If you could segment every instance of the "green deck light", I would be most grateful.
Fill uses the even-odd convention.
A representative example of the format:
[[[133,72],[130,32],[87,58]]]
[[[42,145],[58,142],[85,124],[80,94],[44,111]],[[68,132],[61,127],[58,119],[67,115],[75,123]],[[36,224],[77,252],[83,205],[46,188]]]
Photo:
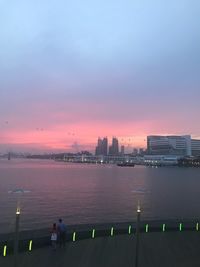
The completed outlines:
[[[73,242],[77,241],[76,240],[76,232],[74,232],[73,235]]]
[[[32,249],[32,240],[30,240],[29,243],[29,251],[33,250]]]
[[[196,231],[199,231],[199,223],[196,223]]]
[[[131,234],[131,227],[132,229],[131,225],[129,225],[128,232],[128,234]]]
[[[95,229],[93,229],[92,232],[92,237],[94,240],[95,236]]]
[[[166,226],[164,223],[162,226],[162,231],[165,232]]]
[[[114,228],[112,226],[110,234],[112,237],[114,233]]]
[[[7,246],[5,244],[3,251],[3,255],[5,258],[7,251]]]
[[[182,223],[180,223],[179,226],[179,231],[182,231]]]
[[[145,228],[146,234],[149,230],[149,226],[150,225],[146,224]]]

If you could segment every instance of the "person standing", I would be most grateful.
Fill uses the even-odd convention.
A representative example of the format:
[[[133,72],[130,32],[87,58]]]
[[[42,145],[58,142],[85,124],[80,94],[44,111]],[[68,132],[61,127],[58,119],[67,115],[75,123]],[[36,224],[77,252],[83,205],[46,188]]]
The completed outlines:
[[[63,222],[62,219],[59,219],[59,221],[57,229],[59,239],[59,243],[60,247],[65,247],[66,239],[66,226]]]
[[[51,241],[53,250],[56,250],[57,244],[57,230],[56,223],[54,223],[52,228],[51,231]]]

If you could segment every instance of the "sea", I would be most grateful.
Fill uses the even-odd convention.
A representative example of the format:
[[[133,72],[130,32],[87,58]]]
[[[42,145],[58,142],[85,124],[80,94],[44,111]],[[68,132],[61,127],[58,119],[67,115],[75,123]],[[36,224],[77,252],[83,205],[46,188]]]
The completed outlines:
[[[141,208],[141,219],[155,220],[170,219],[176,219],[180,220],[200,218],[200,168],[166,167],[149,167],[145,166],[125,167],[120,167],[115,165],[103,164],[82,164],[62,162],[57,162],[53,160],[48,160],[12,159],[13,160],[0,159],[0,233],[14,232],[16,207],[20,206],[21,213],[20,218],[20,230],[48,228],[61,217],[66,224],[86,224],[119,222],[134,221],[136,217],[136,211],[138,202]]]

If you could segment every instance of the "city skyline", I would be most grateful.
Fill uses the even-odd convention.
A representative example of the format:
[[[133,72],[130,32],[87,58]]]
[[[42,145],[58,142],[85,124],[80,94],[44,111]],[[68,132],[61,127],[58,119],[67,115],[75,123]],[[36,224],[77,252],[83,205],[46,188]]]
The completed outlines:
[[[5,151],[0,151],[1,155],[9,153],[24,154],[31,154],[36,152],[40,154],[63,153],[84,153],[84,152],[93,154],[97,156],[103,156],[101,155],[108,156],[106,155],[114,156],[128,154],[143,154],[144,152],[148,154],[152,154],[149,149],[149,140],[152,139],[154,144],[158,146],[158,154],[171,154],[171,152],[169,151],[166,153],[165,149],[170,150],[175,146],[176,148],[176,143],[175,139],[179,141],[178,147],[185,150],[185,140],[192,140],[188,142],[190,143],[191,141],[192,147],[191,147],[194,151],[195,155],[200,155],[200,139],[194,138],[190,135],[187,134],[183,135],[160,135],[154,134],[156,135],[150,135],[146,136],[145,143],[145,147],[134,146],[131,142],[132,138],[128,138],[128,143],[126,139],[120,139],[116,136],[108,137],[107,136],[101,137],[96,138],[96,144],[93,145],[91,149],[84,149],[84,146],[74,145],[73,150],[49,150],[43,151],[39,150],[14,150],[11,148]],[[168,140],[173,140],[172,143],[169,148]],[[174,153],[172,150],[172,155]]]
[[[179,135],[190,134],[195,138],[200,138],[200,128],[197,122],[200,111],[199,101],[200,95],[199,87],[200,83],[199,69],[200,65],[200,47],[199,16],[200,2],[196,0],[160,1],[108,1],[74,1],[54,0],[50,2],[46,0],[41,2],[20,0],[11,4],[5,1],[0,2],[0,25],[0,57],[0,152],[5,152],[10,150],[19,151],[70,151],[85,150],[94,151],[97,136],[117,136],[120,144],[129,145],[137,148],[146,146],[146,135]]]

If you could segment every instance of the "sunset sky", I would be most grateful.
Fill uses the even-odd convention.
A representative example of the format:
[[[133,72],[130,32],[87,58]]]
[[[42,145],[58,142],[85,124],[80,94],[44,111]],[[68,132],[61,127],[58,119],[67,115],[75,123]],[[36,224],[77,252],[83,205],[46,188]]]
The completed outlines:
[[[152,134],[190,134],[196,138],[200,137],[200,125],[199,121],[200,107],[200,0],[100,0],[70,0],[0,0],[0,153],[8,151],[28,151],[33,152],[94,150],[98,136],[119,137],[120,143],[130,148],[146,146],[146,136]]]

